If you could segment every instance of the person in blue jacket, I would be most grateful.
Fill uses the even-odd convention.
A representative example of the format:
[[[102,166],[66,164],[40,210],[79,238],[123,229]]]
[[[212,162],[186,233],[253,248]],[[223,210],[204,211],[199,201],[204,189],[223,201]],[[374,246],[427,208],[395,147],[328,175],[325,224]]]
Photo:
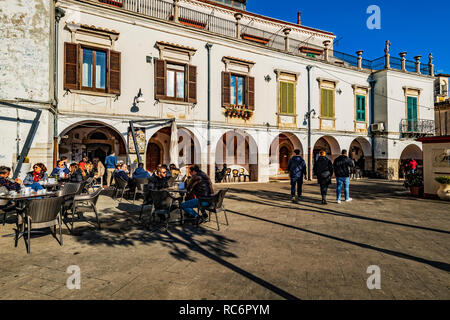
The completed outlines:
[[[294,150],[295,155],[289,160],[288,164],[288,168],[290,177],[291,187],[291,198],[294,203],[298,201],[302,194],[303,176],[306,180],[306,164],[304,160],[300,155],[300,150]],[[297,188],[297,197],[296,194],[296,186]]]
[[[137,168],[136,169],[133,174],[133,178],[145,178],[149,179],[151,176],[149,172],[144,169],[144,165],[143,163],[139,163]]]
[[[50,175],[51,176],[56,176],[60,177],[63,175],[67,175],[71,172],[70,171],[66,166],[64,162],[65,161],[59,160],[57,161],[57,165],[53,170]]]
[[[105,161],[105,165],[107,173],[107,179],[106,183],[108,187],[110,186],[114,173],[116,169],[117,163],[117,159],[114,152],[113,152],[108,156],[106,157]]]

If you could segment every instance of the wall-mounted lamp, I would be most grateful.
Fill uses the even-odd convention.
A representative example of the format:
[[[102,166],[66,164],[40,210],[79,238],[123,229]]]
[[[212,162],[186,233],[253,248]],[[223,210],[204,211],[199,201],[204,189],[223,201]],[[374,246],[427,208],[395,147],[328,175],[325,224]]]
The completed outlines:
[[[270,75],[266,75],[264,78],[266,82],[270,82],[271,80],[271,79]]]
[[[313,108],[310,112],[306,112],[304,117],[304,121],[303,124],[306,125],[310,115],[313,117],[316,116],[316,112]]]
[[[142,92],[140,87],[138,94],[134,97],[134,99],[133,104],[131,110],[131,112],[138,112],[139,110],[138,103],[143,103],[146,101],[144,100]]]
[[[336,91],[340,96],[342,94],[342,90],[340,88]]]

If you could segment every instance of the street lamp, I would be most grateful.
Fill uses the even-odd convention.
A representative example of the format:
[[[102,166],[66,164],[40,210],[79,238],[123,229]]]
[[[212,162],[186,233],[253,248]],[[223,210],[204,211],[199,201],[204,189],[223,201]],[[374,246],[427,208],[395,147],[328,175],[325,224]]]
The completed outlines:
[[[133,104],[131,110],[131,112],[138,112],[139,110],[138,104],[140,103],[144,103],[146,101],[144,100],[142,92],[140,87],[138,94],[134,97],[134,99]]]

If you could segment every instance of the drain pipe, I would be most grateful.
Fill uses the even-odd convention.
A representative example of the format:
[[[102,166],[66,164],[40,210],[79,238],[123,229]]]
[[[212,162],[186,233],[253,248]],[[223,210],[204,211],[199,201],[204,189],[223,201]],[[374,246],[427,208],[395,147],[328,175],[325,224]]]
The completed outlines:
[[[374,175],[375,173],[375,133],[372,131],[371,126],[374,122],[374,118],[375,96],[375,85],[377,81],[373,78],[373,74],[371,74],[368,79],[371,88],[370,91],[370,119],[369,123],[370,133],[371,146],[372,158],[372,171]]]
[[[208,52],[208,89],[207,116],[207,172],[208,176],[211,176],[210,164],[211,144],[210,121],[211,123],[211,49],[213,45],[214,44],[208,43],[205,46]]]
[[[308,171],[308,180],[311,181],[312,179],[312,169],[311,164],[312,160],[311,151],[311,96],[310,75],[310,71],[313,67],[312,65],[308,65],[306,68],[308,73],[308,110],[307,114],[308,130],[308,157],[307,161]]]
[[[55,169],[58,155],[58,45],[59,39],[58,35],[59,31],[59,22],[61,18],[65,16],[65,11],[57,6],[55,9],[55,39],[54,62],[54,111],[55,109],[54,116],[54,133],[53,144],[54,142],[53,151],[53,166]]]

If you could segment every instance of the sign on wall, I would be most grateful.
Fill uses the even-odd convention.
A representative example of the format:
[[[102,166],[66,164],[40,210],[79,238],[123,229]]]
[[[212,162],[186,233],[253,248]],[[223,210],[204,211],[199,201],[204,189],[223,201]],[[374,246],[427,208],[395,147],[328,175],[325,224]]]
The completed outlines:
[[[433,167],[442,168],[449,168],[450,166],[450,149],[442,148],[438,149],[433,149]]]
[[[145,128],[138,128],[134,127],[135,131],[137,143],[139,149],[139,153],[141,154],[145,153],[146,145],[146,139]],[[129,153],[136,153],[136,151],[132,135],[131,129],[132,128],[128,127],[128,139]]]

